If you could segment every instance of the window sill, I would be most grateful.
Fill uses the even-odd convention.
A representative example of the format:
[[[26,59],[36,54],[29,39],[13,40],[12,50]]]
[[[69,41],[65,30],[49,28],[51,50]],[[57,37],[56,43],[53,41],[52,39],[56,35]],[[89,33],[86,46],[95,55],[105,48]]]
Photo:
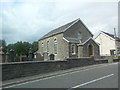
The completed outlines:
[[[54,54],[56,57],[57,54],[58,53]]]
[[[77,53],[72,53],[72,55],[75,55]]]

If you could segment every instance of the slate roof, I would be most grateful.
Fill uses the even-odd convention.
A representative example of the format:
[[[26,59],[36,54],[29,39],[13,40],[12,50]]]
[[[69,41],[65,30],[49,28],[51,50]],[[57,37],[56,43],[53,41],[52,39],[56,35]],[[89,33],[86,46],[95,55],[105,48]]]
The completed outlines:
[[[84,42],[77,44],[79,45],[83,45],[87,43],[88,41],[92,40],[93,41],[98,45],[100,44],[96,42],[96,40],[95,42],[91,36],[90,38],[89,38],[85,41]]]
[[[102,31],[102,32],[115,39],[115,38],[113,34],[110,34],[106,32]]]
[[[104,33],[112,38],[118,40],[116,41],[120,41],[120,38],[118,37],[116,37],[112,34],[102,31]]]
[[[55,29],[51,31],[39,39],[41,40],[54,35],[57,34],[65,32],[67,29],[81,19],[77,19],[69,23]]]

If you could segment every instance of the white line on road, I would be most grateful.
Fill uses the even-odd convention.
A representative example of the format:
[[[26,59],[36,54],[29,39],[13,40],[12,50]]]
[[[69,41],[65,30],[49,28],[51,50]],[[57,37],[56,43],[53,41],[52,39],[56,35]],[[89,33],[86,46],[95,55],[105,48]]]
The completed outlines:
[[[101,80],[112,76],[115,74],[109,74],[109,75],[101,77],[102,78],[95,79],[91,81],[78,85],[71,88],[69,90],[76,88],[81,87],[88,84]]]

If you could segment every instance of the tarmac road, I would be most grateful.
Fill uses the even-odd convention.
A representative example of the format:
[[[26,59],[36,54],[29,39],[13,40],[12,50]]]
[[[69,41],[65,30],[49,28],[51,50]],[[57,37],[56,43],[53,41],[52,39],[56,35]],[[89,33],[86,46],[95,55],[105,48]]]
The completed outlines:
[[[69,88],[67,89],[71,90],[75,88],[118,88],[118,63],[114,63],[112,64],[107,64],[100,66],[99,65],[94,67],[83,70],[81,70],[73,72],[62,74],[59,75],[46,78],[35,80],[28,82],[23,83],[15,85],[12,85],[6,88]]]

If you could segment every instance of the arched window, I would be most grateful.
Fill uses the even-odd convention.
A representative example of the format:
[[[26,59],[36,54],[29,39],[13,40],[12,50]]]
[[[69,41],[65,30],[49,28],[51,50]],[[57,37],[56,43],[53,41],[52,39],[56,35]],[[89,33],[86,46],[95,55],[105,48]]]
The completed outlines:
[[[49,41],[47,41],[47,51],[49,54]]]
[[[75,45],[73,43],[71,46],[71,50],[72,54],[75,54]]]
[[[43,53],[44,44],[42,42],[42,55]]]
[[[57,54],[57,40],[55,38],[54,43],[54,53]]]
[[[77,32],[77,35],[78,39],[81,39],[81,32]]]
[[[82,41],[82,39],[81,32],[77,32],[77,38],[79,39],[79,43],[83,42]]]

